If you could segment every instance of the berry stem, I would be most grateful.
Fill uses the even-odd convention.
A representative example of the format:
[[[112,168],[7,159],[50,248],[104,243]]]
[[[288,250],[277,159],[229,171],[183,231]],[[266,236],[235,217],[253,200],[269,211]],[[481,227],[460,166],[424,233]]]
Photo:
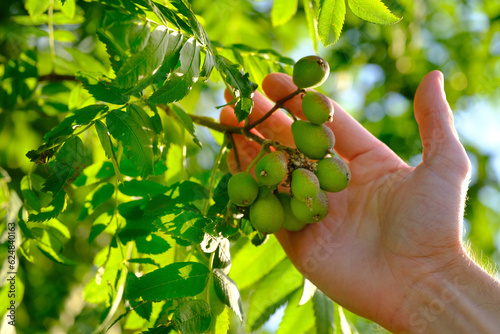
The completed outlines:
[[[306,91],[303,89],[298,88],[298,89],[282,99],[276,102],[274,106],[262,117],[256,121],[252,123],[246,124],[245,129],[249,130],[254,128],[258,125],[265,121],[268,118],[277,110],[280,108],[284,108],[284,103],[291,99],[297,95]]]
[[[248,166],[246,169],[246,172],[249,172],[251,169],[260,158],[267,153],[266,147],[267,149],[268,145],[262,145],[262,147],[260,151],[256,157],[254,159]]]

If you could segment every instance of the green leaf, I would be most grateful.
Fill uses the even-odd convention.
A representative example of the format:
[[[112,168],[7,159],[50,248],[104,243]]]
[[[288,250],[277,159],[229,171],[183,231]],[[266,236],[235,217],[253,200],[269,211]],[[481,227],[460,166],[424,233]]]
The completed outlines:
[[[188,24],[192,30],[198,42],[207,47],[210,52],[214,54],[210,41],[206,32],[203,27],[199,22],[196,17],[194,13],[186,4],[186,3],[181,0],[170,0],[169,3],[173,5],[183,16],[187,18]]]
[[[230,241],[226,238],[222,238],[219,242],[217,250],[215,254],[214,253],[213,267],[221,270],[227,275],[229,272],[231,264]]]
[[[134,301],[130,301],[130,303],[136,313],[142,318],[148,321],[150,320],[152,312],[152,302],[147,302],[135,303]]]
[[[261,327],[278,308],[286,302],[291,294],[300,289],[303,278],[288,259],[285,259],[255,286],[255,290],[251,295],[247,323],[247,331],[250,332],[254,331]]]
[[[135,258],[131,259],[126,260],[131,263],[148,264],[154,265],[159,267],[159,266],[153,259],[149,258]]]
[[[63,211],[65,204],[65,199],[66,193],[63,191],[59,191],[55,196],[53,200],[51,201],[49,206],[44,208],[37,214],[29,214],[29,221],[36,222],[43,222],[56,217]]]
[[[226,275],[223,270],[217,268],[213,270],[214,280],[214,285],[215,291],[220,300],[226,305],[233,310],[240,320],[242,321],[243,312],[243,308],[240,293],[237,286],[235,282]]]
[[[312,0],[303,0],[303,6],[307,24],[308,29],[311,39],[315,53],[318,54],[317,31],[317,25],[316,16],[314,13],[314,8]]]
[[[137,238],[135,241],[137,248],[137,252],[145,254],[160,254],[165,252],[171,248],[169,244],[166,240],[159,236],[155,234],[150,234],[152,235]]]
[[[149,22],[145,22],[144,25],[141,21],[141,23],[135,25],[131,25],[130,29],[127,35],[128,43],[130,47],[132,54],[138,53],[144,49],[148,43],[151,33],[151,27]]]
[[[114,104],[121,105],[127,103],[130,97],[122,94],[121,90],[117,89],[117,88],[110,85],[111,81],[100,73],[84,72],[76,72],[76,78],[81,81],[83,85],[96,100],[102,101]]]
[[[160,20],[165,26],[170,26],[169,22],[175,26],[180,30],[184,30],[190,35],[194,35],[194,33],[190,26],[187,22],[171,9],[164,6],[151,0],[133,0],[134,2],[139,4],[148,8],[156,14]]]
[[[22,196],[28,205],[32,208],[37,211],[40,211],[42,207],[39,199],[31,188],[31,184],[30,177],[26,175],[22,177],[22,179],[20,184]],[[40,177],[36,174],[32,174],[32,177]]]
[[[200,77],[204,77],[207,81],[215,65],[215,57],[211,54],[207,52],[205,55],[205,57],[201,73],[200,72]]]
[[[43,254],[53,261],[65,265],[74,265],[78,263],[68,258],[61,254],[61,249],[57,249],[53,248],[61,241],[53,239],[55,238],[47,231],[43,231],[41,237],[37,237],[36,241],[36,245]]]
[[[119,191],[128,196],[151,197],[151,198],[164,193],[168,190],[168,187],[162,185],[156,182],[147,180],[129,180],[131,181],[126,181],[118,185]]]
[[[185,43],[180,52],[180,61],[181,65],[162,86],[156,92],[152,94],[148,100],[149,103],[156,104],[166,104],[178,101],[188,94],[194,82],[198,80],[200,68],[200,52],[199,47],[194,39],[189,39]]]
[[[50,5],[50,0],[27,0],[25,4],[25,8],[26,8],[30,16],[33,17],[37,16],[46,12]]]
[[[301,291],[297,290],[291,297],[288,301],[288,303],[278,330],[276,334],[301,333],[315,333],[322,334],[321,332],[309,331],[314,325],[314,311],[312,302],[309,302],[303,305],[299,305],[299,300],[301,296]]]
[[[82,164],[84,163],[84,155],[85,155],[83,143],[79,137],[75,136],[65,141],[65,142],[56,155],[56,160],[49,164],[49,168],[50,174],[45,183],[42,191],[47,192],[51,192],[55,195],[59,193],[63,187],[67,186],[74,178]]]
[[[145,131],[135,120],[131,115],[119,110],[112,110],[106,117],[106,121],[107,127],[111,135],[116,139],[122,142],[125,146],[129,148],[128,153],[135,158],[131,161],[140,172],[140,175],[144,178],[151,174],[153,171],[153,153],[151,140]]]
[[[60,0],[62,5],[61,10],[62,13],[69,18],[74,18],[76,10],[76,7],[75,0]]]
[[[74,168],[80,168],[84,164],[85,154],[83,142],[77,135],[65,141],[61,148],[59,150],[56,155],[55,161],[65,165],[70,166]]]
[[[108,111],[108,106],[100,104],[102,105],[91,105],[74,111],[74,114],[66,118],[49,132],[45,134],[44,139],[47,145],[51,145],[55,143],[59,138],[67,136],[73,133],[76,128],[87,125],[100,115]]]
[[[160,326],[154,328],[150,328],[147,330],[140,333],[144,334],[169,334],[173,333],[173,329],[170,325],[168,326],[164,325],[160,325]]]
[[[344,22],[346,11],[345,0],[321,0],[319,5],[318,22],[318,31],[319,37],[325,47],[327,47],[335,43],[339,39],[342,29]]]
[[[170,299],[194,296],[202,292],[205,288],[210,272],[208,268],[200,263],[190,262],[177,262],[151,272],[139,278],[137,282],[129,289],[128,296],[131,299],[136,299],[140,297],[144,300],[149,301],[160,301],[166,299]]]
[[[211,321],[211,316],[210,307],[208,303],[202,300],[189,300],[180,305],[175,311],[173,315],[172,320],[180,333],[187,334],[197,334],[205,332],[209,328]]]
[[[127,107],[127,111],[146,132],[151,139],[152,143],[153,154],[156,155],[158,152],[158,137],[157,128],[153,122],[153,119],[147,114],[143,108],[136,104],[128,104]]]
[[[197,138],[195,134],[195,130],[194,125],[192,120],[187,113],[182,107],[181,105],[175,103],[170,105],[171,110],[179,121],[182,126],[194,137],[194,142],[200,147],[201,147],[201,143]]]
[[[216,317],[216,322],[214,332],[214,334],[225,334],[229,333],[230,319],[230,315],[227,309],[225,307],[222,312]]]
[[[271,21],[273,26],[278,26],[283,25],[289,21],[296,13],[298,5],[298,0],[274,0],[274,2],[271,13]]]
[[[164,83],[165,84],[149,97],[148,102],[152,104],[166,104],[181,100],[183,98],[190,92],[193,83],[191,77],[184,75],[180,76],[176,75],[172,75],[172,77]]]
[[[113,216],[107,213],[104,213],[95,219],[93,223],[90,231],[88,240],[88,244],[91,245],[95,239],[96,238],[106,229],[113,219]]]
[[[106,125],[99,120],[98,119],[95,123],[95,127],[100,141],[106,155],[109,159],[113,158],[114,156],[111,140],[108,133],[108,129],[107,129]]]
[[[109,183],[103,183],[99,188],[94,194],[91,201],[92,208],[95,209],[96,207],[110,199],[113,195],[115,191],[115,187],[113,184]]]
[[[252,285],[260,280],[281,262],[285,259],[286,255],[281,246],[275,237],[271,236],[267,242],[257,248],[248,241],[233,257],[231,271],[232,278],[237,282],[240,289],[243,290],[248,288]]]
[[[163,63],[165,56],[171,52],[176,52],[183,37],[179,33],[170,31],[165,26],[159,26],[153,31],[146,47],[140,52],[134,54],[127,59],[116,75],[117,77],[113,83],[114,86],[126,90],[134,87],[138,82],[144,78],[152,78],[154,73]]]
[[[313,301],[315,320],[316,325],[317,333],[325,334],[329,334],[333,333],[334,327],[334,306],[333,301],[329,298],[322,292],[317,289],[313,297]]]
[[[250,81],[248,73],[244,74],[239,70],[239,66],[232,63],[227,58],[217,55],[215,58],[215,65],[218,71],[222,74],[225,81],[227,83],[232,87],[234,96],[235,96],[241,100],[245,100],[242,102],[238,101],[237,106],[238,106],[237,110],[235,109],[237,119],[240,122],[247,118],[253,107],[253,102],[252,98],[255,90],[257,89],[258,85]]]
[[[118,72],[125,61],[128,57],[127,54],[120,45],[113,40],[105,31],[101,29],[97,29],[97,33],[99,40],[105,44],[110,60],[112,67],[115,72]]]
[[[402,20],[391,13],[391,12],[381,0],[348,0],[349,7],[356,16],[366,21],[374,23],[387,25],[396,23]]]
[[[164,232],[197,244],[202,242],[205,235],[204,228],[211,220],[199,213],[177,209],[176,209],[171,212],[161,217]]]

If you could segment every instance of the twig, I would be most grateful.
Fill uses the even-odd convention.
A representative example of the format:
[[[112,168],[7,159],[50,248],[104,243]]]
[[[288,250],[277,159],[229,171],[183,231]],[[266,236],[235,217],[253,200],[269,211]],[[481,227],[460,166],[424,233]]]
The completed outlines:
[[[277,110],[280,108],[284,107],[284,103],[291,99],[297,95],[303,92],[306,92],[302,89],[297,89],[297,90],[280,100],[276,102],[274,106],[262,117],[256,121],[252,123],[247,124],[244,128],[249,130],[255,127],[263,122],[268,118]]]

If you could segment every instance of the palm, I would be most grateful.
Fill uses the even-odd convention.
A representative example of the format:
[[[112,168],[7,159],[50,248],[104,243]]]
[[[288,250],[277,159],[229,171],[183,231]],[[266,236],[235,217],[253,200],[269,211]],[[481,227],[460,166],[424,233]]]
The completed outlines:
[[[330,297],[352,311],[369,318],[382,320],[389,327],[397,329],[398,324],[391,323],[394,316],[401,309],[408,289],[423,276],[430,275],[438,266],[451,259],[447,257],[448,251],[460,246],[460,219],[455,212],[461,212],[464,193],[462,188],[468,164],[461,145],[450,138],[449,133],[439,128],[443,119],[430,119],[430,108],[420,102],[421,115],[416,115],[419,122],[424,148],[424,163],[416,168],[409,167],[386,146],[372,136],[342,110],[337,107],[332,127],[337,139],[336,149],[341,156],[348,161],[352,174],[352,181],[348,188],[340,193],[330,194],[330,214],[323,221],[308,226],[300,232],[290,232],[283,229],[276,234],[288,256],[300,271]],[[291,143],[291,135],[287,127],[275,125],[290,122],[284,115],[277,114],[262,124],[261,132],[275,140]],[[269,97],[275,101],[290,93],[294,88],[288,76],[274,75],[264,82],[263,87]],[[301,117],[300,99],[296,98],[287,103],[287,108]],[[269,109],[261,97],[256,97],[256,111]],[[243,154],[240,158],[244,163],[252,159],[252,150],[242,150]],[[436,123],[434,128],[429,128],[430,121]],[[441,151],[444,147],[448,151],[446,156]],[[447,156],[454,157],[457,161],[450,160]],[[269,128],[277,129],[270,133]],[[427,101],[429,105],[436,101]],[[250,146],[255,143],[244,143]]]

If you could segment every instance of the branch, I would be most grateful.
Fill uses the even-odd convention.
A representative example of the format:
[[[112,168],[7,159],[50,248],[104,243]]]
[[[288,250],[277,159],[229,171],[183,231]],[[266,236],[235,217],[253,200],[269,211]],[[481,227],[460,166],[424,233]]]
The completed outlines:
[[[252,123],[246,125],[245,128],[249,130],[254,128],[258,125],[265,121],[268,118],[277,110],[284,107],[284,103],[301,93],[305,92],[305,90],[300,88],[298,89],[282,99],[276,102],[274,106],[262,117],[256,121]]]

